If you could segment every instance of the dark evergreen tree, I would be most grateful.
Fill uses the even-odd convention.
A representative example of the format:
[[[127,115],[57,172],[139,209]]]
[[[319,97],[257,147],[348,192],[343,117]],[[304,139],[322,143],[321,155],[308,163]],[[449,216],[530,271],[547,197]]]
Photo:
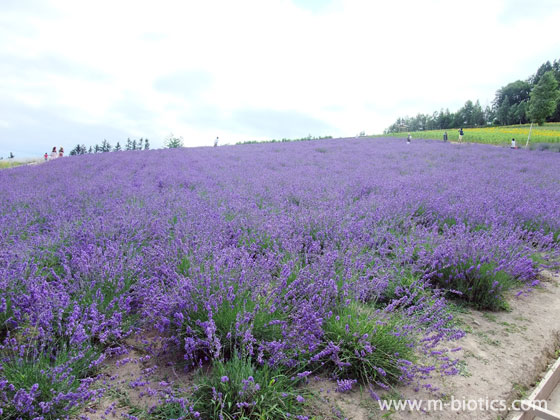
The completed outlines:
[[[90,146],[88,152],[89,154],[93,153],[93,150],[92,146]]]
[[[112,151],[111,150],[111,146],[105,138],[101,144],[100,151],[104,153]]]
[[[114,151],[121,151],[122,149],[119,142],[117,142],[113,150]]]
[[[69,154],[72,156],[78,155],[81,154],[81,147],[78,143],[70,152]]]
[[[127,152],[128,150],[132,150],[132,142],[130,138],[128,138],[126,144],[126,148]]]
[[[542,125],[548,117],[552,116],[556,110],[559,96],[558,83],[554,75],[553,70],[545,72],[531,92],[528,113],[532,121]]]
[[[150,148],[150,146],[148,138],[146,138],[144,144],[144,150],[149,150]]]
[[[137,150],[137,143],[135,138],[132,142],[131,150]]]

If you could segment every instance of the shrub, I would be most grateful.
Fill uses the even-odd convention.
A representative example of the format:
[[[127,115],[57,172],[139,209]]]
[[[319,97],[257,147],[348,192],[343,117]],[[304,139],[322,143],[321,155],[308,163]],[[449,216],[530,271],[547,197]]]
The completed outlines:
[[[329,343],[314,359],[321,362],[324,367],[333,372],[341,379],[356,379],[363,383],[370,383],[375,382],[383,384],[398,383],[407,367],[414,358],[412,347],[412,339],[402,327],[402,322],[397,314],[388,314],[357,303],[352,304],[342,307],[324,323],[324,342]]]
[[[298,387],[308,372],[292,376],[280,370],[271,368],[265,365],[257,366],[250,359],[236,356],[226,362],[216,361],[210,372],[200,372],[195,379],[194,391],[190,397],[190,402],[186,404],[171,400],[153,412],[151,418],[191,418],[235,420],[263,419],[294,419],[299,414],[303,413],[306,406],[305,402],[311,397],[310,392]]]
[[[497,269],[497,264],[490,262],[482,262],[469,259],[452,264],[439,266],[435,271],[430,278],[432,284],[443,288],[448,291],[448,296],[466,301],[472,306],[479,309],[487,309],[494,310],[507,309],[507,304],[503,292],[517,283],[516,279],[510,274],[503,270]]]
[[[30,419],[34,418],[57,419],[69,414],[81,404],[91,398],[95,391],[89,389],[92,380],[80,380],[91,375],[102,358],[99,353],[92,348],[72,349],[68,344],[61,342],[54,343],[46,348],[34,343],[33,333],[27,333],[31,336],[8,339],[0,348],[1,368],[3,379],[0,383],[0,407],[3,411],[2,418],[8,419],[15,418]],[[41,348],[39,352],[34,348]]]

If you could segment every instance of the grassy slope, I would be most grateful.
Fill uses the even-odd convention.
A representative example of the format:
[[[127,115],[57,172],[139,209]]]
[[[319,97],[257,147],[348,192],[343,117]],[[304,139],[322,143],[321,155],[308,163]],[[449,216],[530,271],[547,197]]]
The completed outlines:
[[[39,163],[43,161],[40,159],[29,159],[23,160],[3,159],[5,160],[0,160],[0,170],[3,169],[19,166],[23,165],[27,165],[33,163]]]
[[[464,129],[463,141],[490,144],[505,145],[509,145],[512,138],[516,138],[518,146],[525,146],[531,125],[514,125],[512,126],[507,126]],[[530,143],[560,143],[560,123],[549,123],[542,126],[533,125],[531,136]],[[444,132],[447,131],[450,141],[458,141],[458,129],[449,129],[447,130],[437,130],[410,132],[413,138],[437,139],[442,141]],[[408,133],[406,132],[392,133],[383,136],[400,137],[405,138]]]

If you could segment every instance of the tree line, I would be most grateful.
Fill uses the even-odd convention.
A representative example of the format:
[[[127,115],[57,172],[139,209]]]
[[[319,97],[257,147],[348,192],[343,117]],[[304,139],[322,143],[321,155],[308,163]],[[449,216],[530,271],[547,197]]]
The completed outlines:
[[[91,153],[95,153],[114,152],[124,150],[149,150],[150,146],[149,139],[140,138],[139,140],[133,139],[128,138],[123,148],[118,141],[114,147],[108,142],[105,138],[101,144],[101,145],[96,144],[93,146],[89,146],[89,150],[84,144],[78,144],[70,151],[70,155],[81,155]]]
[[[417,131],[493,125],[504,125],[523,124],[534,122],[541,125],[545,122],[560,122],[560,92],[558,87],[560,83],[560,60],[548,61],[540,66],[535,74],[524,80],[518,80],[500,88],[496,91],[492,106],[487,106],[483,109],[478,100],[474,104],[470,99],[457,112],[451,112],[447,109],[433,112],[432,114],[419,114],[414,117],[401,117],[385,130],[385,133],[404,131]]]

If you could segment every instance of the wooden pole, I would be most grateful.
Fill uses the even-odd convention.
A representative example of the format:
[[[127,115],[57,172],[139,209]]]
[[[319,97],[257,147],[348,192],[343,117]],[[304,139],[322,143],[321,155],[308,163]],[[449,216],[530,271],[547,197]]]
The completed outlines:
[[[525,148],[529,147],[528,146],[528,145],[530,138],[532,129],[533,123],[531,123],[530,129],[528,137]]]

